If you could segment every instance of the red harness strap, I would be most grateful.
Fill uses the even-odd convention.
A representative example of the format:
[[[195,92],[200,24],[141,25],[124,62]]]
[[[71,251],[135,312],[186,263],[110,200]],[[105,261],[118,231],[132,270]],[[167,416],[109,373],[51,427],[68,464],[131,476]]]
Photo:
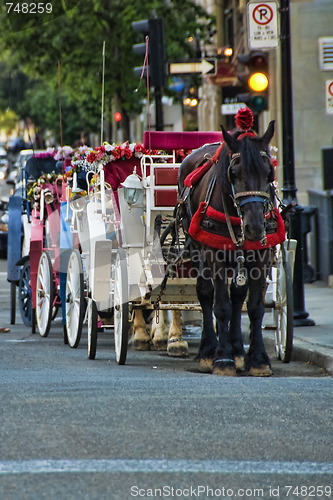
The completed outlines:
[[[229,236],[225,236],[208,231],[201,224],[205,216],[213,220],[224,223],[227,220],[225,214],[220,212],[209,206],[207,208],[205,202],[201,202],[198,209],[194,215],[190,224],[189,233],[193,239],[208,247],[225,250],[234,250],[237,248],[235,244]],[[283,220],[278,210],[275,207],[268,217],[274,217],[277,224],[276,231],[266,235],[266,244],[264,245],[259,241],[254,241],[244,240],[243,250],[259,250],[273,247],[282,243],[285,239],[285,228]],[[241,222],[240,218],[236,217],[230,217],[231,225],[240,226]]]
[[[213,163],[212,160],[209,160],[206,162],[201,166],[192,171],[190,174],[188,174],[184,181],[184,185],[189,188],[196,185],[202,177],[211,167]]]
[[[187,176],[184,181],[184,185],[189,188],[190,188],[196,185],[207,171],[208,171],[213,164],[217,162],[223,146],[225,142],[222,142],[218,147],[213,157],[201,166],[195,169],[189,174]]]

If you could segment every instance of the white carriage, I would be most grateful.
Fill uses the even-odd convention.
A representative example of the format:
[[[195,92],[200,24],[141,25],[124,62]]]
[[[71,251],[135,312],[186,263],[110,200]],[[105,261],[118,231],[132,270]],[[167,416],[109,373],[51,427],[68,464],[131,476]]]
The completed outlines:
[[[113,305],[111,291],[111,266],[113,247],[111,236],[113,225],[113,212],[109,187],[104,181],[104,174],[103,165],[100,164],[99,168],[85,172],[86,180],[86,186],[78,188],[77,173],[74,173],[72,188],[67,192],[68,201],[66,219],[71,221],[71,231],[73,235],[73,247],[68,262],[66,286],[66,324],[69,346],[77,347],[80,340],[85,316],[87,317],[88,335],[88,355],[90,359],[94,359],[96,354],[98,319],[98,310],[103,311],[106,318],[111,318],[113,314]],[[89,177],[92,175],[99,179],[99,184],[95,183],[89,195]]]
[[[69,259],[66,288],[66,322],[69,344],[75,348],[79,343],[85,316],[87,320],[88,334],[88,355],[92,360],[96,354],[98,319],[103,319],[103,328],[114,328],[116,359],[119,364],[125,364],[130,329],[135,309],[158,309],[199,310],[195,289],[195,279],[187,275],[175,276],[169,281],[167,289],[163,287],[166,266],[159,240],[159,235],[172,218],[177,201],[177,179],[180,162],[176,162],[176,150],[191,150],[209,142],[218,141],[220,133],[174,133],[145,132],[144,148],[157,153],[143,155],[140,162],[123,162],[129,174],[116,192],[107,181],[109,172],[114,166],[96,162],[94,169],[86,173],[97,177],[89,196],[72,195],[82,189],[77,188],[76,174],[74,174],[71,196],[67,217],[71,219],[71,230],[74,235],[73,249]]]
[[[222,136],[216,132],[149,132],[144,133],[144,147],[151,151],[158,150],[158,154],[146,154],[137,162],[116,192],[107,181],[107,167],[97,163],[93,173],[97,179],[89,196],[72,198],[72,232],[78,236],[69,260],[66,288],[66,323],[69,342],[72,347],[78,346],[86,311],[88,334],[88,355],[92,360],[96,354],[98,323],[99,318],[103,319],[104,328],[113,328],[117,364],[125,364],[130,330],[135,310],[141,309],[156,310],[200,310],[196,292],[196,276],[191,273],[191,263],[182,257],[187,253],[181,236],[177,236],[176,241],[164,240],[165,230],[173,219],[177,200],[177,180],[180,163],[176,161],[176,150],[194,150],[208,143],[218,143]],[[276,335],[277,355],[284,362],[290,361],[292,342],[293,318],[292,295],[292,275],[294,244],[290,242],[277,250],[268,290],[271,294],[266,303],[274,312]],[[75,180],[72,191],[76,191]]]

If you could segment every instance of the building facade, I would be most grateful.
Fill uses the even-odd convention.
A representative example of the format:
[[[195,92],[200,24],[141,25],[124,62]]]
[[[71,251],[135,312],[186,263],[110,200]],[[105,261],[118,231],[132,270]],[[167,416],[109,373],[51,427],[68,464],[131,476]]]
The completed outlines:
[[[323,189],[322,160],[322,149],[333,147],[333,111],[328,105],[329,96],[327,89],[329,82],[333,81],[333,0],[290,0],[291,55],[292,59],[292,81],[294,136],[295,170],[298,199],[301,205],[308,204],[308,189]],[[217,21],[216,50],[230,44],[235,51],[231,62],[236,65],[237,55],[248,52],[247,17],[247,0],[201,0],[200,4],[209,12],[215,12]],[[270,120],[276,120],[276,133],[273,141],[278,150],[278,161],[282,163],[281,104],[281,85],[280,47],[269,50],[270,84],[269,110],[261,113],[259,119],[259,132],[264,131]],[[221,122],[225,124],[228,117],[222,115],[221,110],[223,87],[217,85],[208,76],[203,82],[201,100],[198,112],[199,130],[218,130]],[[278,170],[278,179],[281,187],[283,183],[282,165]]]

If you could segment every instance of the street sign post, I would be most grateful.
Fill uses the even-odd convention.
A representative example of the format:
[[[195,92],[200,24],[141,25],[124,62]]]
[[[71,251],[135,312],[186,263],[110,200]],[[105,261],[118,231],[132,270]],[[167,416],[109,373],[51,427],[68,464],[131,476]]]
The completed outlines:
[[[170,63],[169,68],[169,73],[174,75],[181,74],[191,74],[200,73],[204,75],[209,75],[211,76],[216,74],[216,70],[217,62],[215,58],[208,58],[200,61],[185,62],[175,63]]]
[[[269,1],[258,2],[258,1],[248,3],[247,7],[248,19],[248,39],[250,49],[276,48],[279,44],[278,21],[278,5],[276,1],[267,0]]]

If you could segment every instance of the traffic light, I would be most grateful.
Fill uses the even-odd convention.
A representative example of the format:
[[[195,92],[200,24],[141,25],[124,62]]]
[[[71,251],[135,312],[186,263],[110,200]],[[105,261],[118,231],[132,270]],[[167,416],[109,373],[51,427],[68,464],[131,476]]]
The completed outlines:
[[[132,22],[132,28],[137,32],[142,33],[144,37],[148,36],[148,63],[149,85],[155,88],[161,88],[166,86],[166,52],[164,28],[164,23],[163,19],[155,18]],[[141,43],[133,45],[133,51],[144,59],[146,52],[146,43]],[[143,70],[146,77],[147,68],[142,66],[134,68],[135,75],[140,77]]]
[[[120,122],[122,117],[120,112],[115,112],[114,115],[114,120],[118,123]]]
[[[246,72],[240,73],[237,75],[239,79],[243,84],[244,93],[238,94],[237,98],[239,102],[243,102],[254,112],[260,113],[261,112],[268,109],[269,98],[268,97],[269,84],[268,71],[268,54],[262,51],[252,51],[247,54],[242,54],[237,56],[239,62],[246,67]]]

